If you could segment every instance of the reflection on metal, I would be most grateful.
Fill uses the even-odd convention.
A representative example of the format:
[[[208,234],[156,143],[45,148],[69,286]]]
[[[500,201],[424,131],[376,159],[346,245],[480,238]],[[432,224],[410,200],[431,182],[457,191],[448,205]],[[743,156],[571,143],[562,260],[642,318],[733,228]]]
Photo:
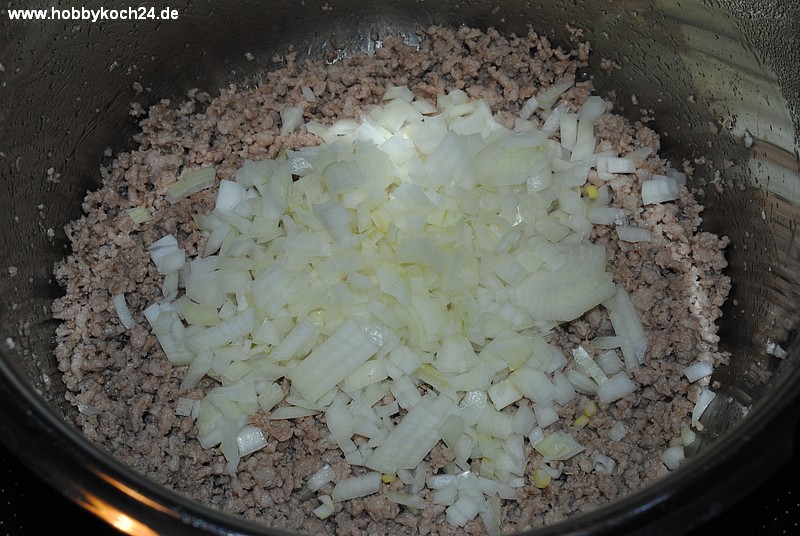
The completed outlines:
[[[122,512],[117,508],[94,495],[88,493],[77,501],[80,506],[96,515],[111,525],[125,534],[133,536],[158,536],[157,532],[139,521]]]
[[[152,509],[177,517],[175,513],[168,508],[156,502],[139,492],[133,489],[108,475],[96,471],[97,476],[98,476],[128,496]]]

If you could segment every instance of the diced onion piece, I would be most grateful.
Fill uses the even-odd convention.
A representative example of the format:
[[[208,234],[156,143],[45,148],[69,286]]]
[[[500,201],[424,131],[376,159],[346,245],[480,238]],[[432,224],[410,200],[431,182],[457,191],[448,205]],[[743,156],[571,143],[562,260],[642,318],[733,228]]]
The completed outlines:
[[[594,360],[582,346],[579,346],[573,349],[572,353],[575,360],[583,369],[597,384],[601,384],[608,379],[605,373],[597,364]]]
[[[267,440],[261,429],[254,426],[247,426],[241,430],[237,436],[237,441],[239,449],[239,455],[243,457],[265,447],[267,444]]]
[[[136,323],[129,309],[124,294],[120,294],[113,297],[113,304],[117,315],[121,323],[126,330],[134,326]]]
[[[577,245],[563,251],[564,264],[563,269],[555,271],[542,270],[531,273],[520,283],[512,297],[512,303],[528,311],[534,319],[562,322],[573,320],[600,303],[610,298],[614,292],[614,285],[610,273],[605,271],[606,261],[606,254],[604,246],[588,245]]]
[[[174,204],[191,195],[198,192],[211,187],[215,184],[216,174],[215,168],[211,166],[204,166],[187,172],[178,180],[168,185],[165,197],[168,202]]]
[[[303,118],[303,107],[293,107],[287,106],[280,111],[281,123],[281,135],[285,135],[293,132],[296,128],[302,124]]]
[[[591,123],[597,120],[606,112],[607,106],[607,102],[602,98],[598,96],[590,96],[582,105],[578,112],[580,119]]]
[[[316,102],[316,97],[312,89],[307,85],[303,84],[302,86],[301,84],[301,92],[304,98],[309,102]]]
[[[349,375],[378,351],[379,347],[353,322],[347,321],[333,334],[324,342],[318,346],[290,372],[293,385],[304,398],[311,401],[315,401]]]
[[[641,186],[642,200],[645,205],[662,203],[675,200],[680,198],[680,190],[676,178],[660,175],[653,175],[653,178],[643,181]]]
[[[549,404],[534,403],[533,409],[536,419],[536,424],[543,429],[559,420],[558,414],[553,406]]]
[[[335,506],[332,497],[328,495],[321,495],[318,497],[321,502],[320,505],[313,509],[313,513],[320,519],[326,519],[332,515],[335,510]]]
[[[437,396],[430,394],[425,396],[412,408],[408,412],[401,421],[389,434],[383,443],[375,449],[365,463],[366,467],[385,473],[395,473],[399,469],[412,469],[418,467],[424,458],[436,444],[439,439],[438,429],[448,416],[455,408],[455,403],[451,401],[444,395]]]
[[[191,416],[195,401],[191,399],[182,397],[178,399],[175,412],[177,416]]]
[[[370,472],[365,474],[342,480],[336,483],[331,496],[334,502],[339,502],[351,499],[365,496],[377,493],[380,489],[382,481],[380,472]]]
[[[566,374],[567,378],[576,391],[592,396],[597,394],[598,384],[587,375],[575,369],[569,369]]]
[[[316,491],[323,487],[326,484],[333,481],[335,475],[332,468],[329,464],[325,464],[325,465],[309,477],[306,482],[306,487],[311,491]]]
[[[641,227],[629,225],[619,225],[615,227],[619,239],[626,242],[630,242],[634,243],[639,242],[652,242],[652,235],[649,230]]]
[[[616,420],[609,431],[609,436],[612,441],[617,442],[621,440],[627,434],[627,430],[623,423]]]
[[[536,97],[539,104],[540,108],[547,109],[551,107],[557,101],[560,96],[574,85],[574,80],[566,80],[561,82],[557,82],[538,94]]]
[[[519,114],[520,118],[526,120],[530,118],[539,106],[539,103],[536,97],[532,97],[526,101],[521,108]]]
[[[620,372],[610,377],[607,381],[599,385],[597,389],[597,395],[601,402],[608,403],[613,402],[631,394],[636,390],[636,384],[629,378],[625,372]]]
[[[661,459],[669,470],[676,470],[680,466],[681,462],[685,459],[685,455],[683,446],[673,446],[666,449],[662,454]]]
[[[565,460],[583,451],[584,447],[577,443],[569,433],[561,432],[553,432],[534,445],[534,449],[544,457],[544,461],[548,462],[552,460]]]
[[[620,371],[624,368],[624,362],[619,357],[615,349],[609,349],[596,356],[595,361],[602,371],[607,375],[611,375]]]
[[[614,295],[602,303],[608,310],[611,322],[617,336],[621,337],[624,341],[621,347],[626,366],[629,371],[637,369],[644,361],[647,350],[647,340],[641,322],[628,292],[622,286],[617,285]]]
[[[699,361],[684,368],[683,372],[690,383],[694,382],[700,379],[711,375],[713,371],[713,368],[710,363],[703,361]]]
[[[543,489],[547,488],[551,482],[552,476],[548,472],[540,468],[535,470],[533,478],[533,484],[536,488]]]
[[[590,206],[587,211],[587,218],[592,224],[609,225],[624,225],[627,221],[630,211],[620,208],[601,206]]]
[[[148,251],[153,262],[158,270],[162,274],[168,274],[174,271],[180,270],[185,264],[185,253],[179,246],[177,241],[173,235],[168,234],[155,242],[148,247]]]
[[[610,457],[598,452],[594,455],[593,459],[594,465],[594,471],[598,473],[605,474],[612,474],[616,465],[616,461]]]
[[[138,225],[139,224],[144,223],[153,219],[153,215],[147,208],[143,206],[130,208],[126,211],[133,222]]]
[[[425,501],[421,496],[417,495],[394,491],[390,491],[386,493],[388,500],[405,506],[422,510],[425,506]]]
[[[703,387],[701,391],[692,413],[692,425],[699,430],[703,430],[703,426],[699,420],[716,396],[716,393],[707,388]]]
[[[462,495],[456,502],[445,510],[447,521],[451,524],[462,528],[468,522],[478,515],[481,509],[482,498],[480,501],[475,498],[468,495]]]

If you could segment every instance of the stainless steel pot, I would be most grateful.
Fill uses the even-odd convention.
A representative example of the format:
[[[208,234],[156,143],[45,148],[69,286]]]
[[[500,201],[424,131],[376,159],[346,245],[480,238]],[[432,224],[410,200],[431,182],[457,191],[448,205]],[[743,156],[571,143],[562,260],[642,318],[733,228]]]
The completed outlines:
[[[67,254],[63,225],[78,216],[85,191],[99,186],[99,168],[107,146],[115,152],[132,148],[135,125],[127,115],[132,100],[148,105],[164,97],[178,98],[194,86],[211,92],[270,67],[269,57],[291,45],[309,56],[336,55],[373,47],[375,37],[412,34],[415,27],[431,24],[493,26],[504,32],[524,33],[529,25],[557,43],[567,43],[566,23],[582,28],[593,49],[590,72],[601,95],[614,95],[620,112],[634,118],[644,109],[652,110],[666,155],[675,162],[706,156],[715,166],[698,165],[694,186],[702,189],[706,229],[732,238],[728,253],[733,290],[720,323],[723,349],[731,351],[730,365],[717,369],[713,378],[718,396],[706,415],[699,448],[678,471],[639,492],[583,516],[540,530],[536,534],[679,534],[716,515],[761,481],[787,457],[799,412],[800,374],[797,333],[800,298],[800,165],[798,161],[800,107],[800,3],[777,0],[630,0],[490,1],[478,0],[356,1],[336,0],[215,2],[176,0],[177,20],[21,21],[8,18],[10,8],[52,8],[37,1],[0,10],[0,184],[0,250],[0,439],[48,481],[78,503],[132,533],[271,533],[185,500],[123,467],[86,441],[70,423],[74,409],[67,404],[52,352],[55,324],[49,313],[50,303],[60,292],[51,275],[54,262]],[[622,68],[608,72],[598,68],[602,58],[615,60]],[[121,8],[108,3],[84,0],[86,9]],[[776,343],[789,354],[778,359],[768,351]],[[60,183],[46,180],[50,166],[61,174]],[[148,90],[140,96],[132,93],[135,80]],[[723,170],[716,181],[712,169]]]

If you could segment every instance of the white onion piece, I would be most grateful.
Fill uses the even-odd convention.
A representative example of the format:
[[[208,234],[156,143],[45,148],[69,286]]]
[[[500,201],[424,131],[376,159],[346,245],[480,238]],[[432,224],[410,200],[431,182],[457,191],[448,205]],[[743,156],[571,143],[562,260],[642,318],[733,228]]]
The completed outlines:
[[[311,491],[316,491],[323,487],[326,483],[332,482],[335,476],[333,469],[329,464],[325,464],[325,465],[309,477],[306,482],[306,487]]]
[[[148,251],[153,262],[161,274],[167,274],[181,269],[185,263],[185,253],[179,246],[177,241],[173,235],[166,235],[155,242],[148,247]]]
[[[316,97],[312,89],[308,86],[304,84],[302,85],[301,86],[301,92],[304,98],[309,102],[316,102]]]
[[[287,107],[280,111],[281,122],[282,120],[281,129],[281,135],[285,135],[293,131],[302,124],[303,118],[303,107]]]
[[[331,496],[334,502],[340,502],[346,500],[370,495],[378,492],[381,485],[381,474],[377,472],[370,472],[362,475],[342,480],[336,483]]]
[[[601,206],[589,206],[587,213],[587,217],[590,222],[594,224],[609,225],[624,225],[627,221],[630,211],[621,208]]]
[[[598,452],[594,455],[593,459],[594,465],[594,471],[598,473],[612,475],[616,465],[616,461],[612,458],[603,454]]]
[[[666,449],[662,454],[661,458],[668,469],[673,470],[677,469],[685,458],[684,450],[682,446],[674,446]]]
[[[614,349],[610,349],[601,353],[595,357],[595,361],[602,371],[607,375],[612,375],[624,369],[624,362],[619,357],[617,353]]]
[[[122,325],[126,330],[132,328],[136,323],[128,306],[124,294],[114,295],[112,301],[117,315]]]
[[[692,425],[699,430],[703,430],[703,426],[699,420],[716,396],[716,393],[707,388],[703,387],[701,391],[692,413]]]
[[[181,416],[191,416],[192,412],[195,402],[196,401],[191,399],[185,398],[179,398],[177,402],[175,411],[176,415]]]
[[[623,423],[616,420],[609,431],[609,436],[612,441],[617,442],[623,439],[627,433],[627,429]]]
[[[694,382],[702,378],[709,376],[713,373],[713,368],[709,362],[700,361],[688,366],[683,369],[684,374],[690,383]]]
[[[601,402],[608,403],[613,402],[631,394],[637,389],[636,385],[624,372],[620,372],[610,377],[607,381],[599,385],[597,389],[597,395]]]
[[[680,192],[676,178],[660,175],[653,175],[653,178],[643,181],[641,186],[642,200],[645,205],[662,203],[675,200],[680,198]]]
[[[553,432],[545,437],[534,445],[535,450],[539,452],[544,458],[544,462],[546,463],[552,460],[562,460],[567,459],[583,451],[584,447],[577,443],[569,433],[561,432]]]
[[[195,193],[211,187],[215,184],[216,174],[215,168],[211,166],[204,166],[197,169],[187,172],[178,180],[168,186],[165,197],[167,201],[173,204]]]
[[[420,510],[425,507],[425,501],[422,496],[394,491],[389,491],[386,495],[388,500],[402,505]]]
[[[239,449],[239,455],[243,457],[264,447],[268,444],[266,438],[261,430],[254,426],[247,426],[241,430],[237,436],[237,441]]]
[[[626,242],[630,242],[634,243],[639,242],[652,242],[652,235],[649,230],[641,227],[629,225],[619,225],[615,228],[619,239]]]
[[[611,322],[617,336],[623,338],[622,351],[626,366],[629,371],[637,369],[644,361],[647,350],[647,340],[641,322],[628,292],[622,286],[617,285],[614,295],[602,303],[608,310]]]
[[[313,513],[320,519],[326,519],[335,512],[335,506],[332,497],[328,495],[320,495],[318,497],[322,504],[313,509]]]

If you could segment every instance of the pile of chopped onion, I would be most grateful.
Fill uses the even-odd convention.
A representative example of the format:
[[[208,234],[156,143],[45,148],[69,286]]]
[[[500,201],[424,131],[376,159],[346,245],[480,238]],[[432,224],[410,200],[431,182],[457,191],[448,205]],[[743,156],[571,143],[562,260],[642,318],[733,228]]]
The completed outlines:
[[[200,401],[180,400],[180,412],[196,419],[203,448],[220,447],[233,473],[242,457],[266,445],[262,431],[248,424],[257,412],[268,412],[272,419],[324,415],[330,434],[349,464],[367,469],[356,477],[337,481],[327,465],[307,480],[311,492],[334,480],[332,495],[319,495],[318,517],[331,516],[336,502],[378,492],[385,481],[403,480],[407,491],[388,493],[388,499],[411,508],[422,507],[421,489],[428,488],[451,524],[462,526],[478,515],[491,532],[499,526],[500,500],[514,500],[532,460],[524,455],[529,442],[540,458],[534,484],[542,488],[559,475],[548,463],[570,458],[585,448],[559,426],[558,409],[582,392],[608,405],[637,389],[629,375],[646,359],[647,341],[631,299],[606,270],[606,249],[588,241],[593,225],[619,225],[620,239],[646,240],[645,230],[627,226],[627,211],[609,207],[608,187],[584,188],[591,169],[604,179],[636,171],[636,160],[615,154],[595,155],[594,122],[607,110],[607,102],[592,96],[576,113],[556,100],[570,84],[559,84],[525,104],[513,130],[503,127],[482,100],[472,101],[459,89],[439,97],[435,105],[418,99],[405,87],[388,88],[384,102],[361,123],[345,118],[329,126],[308,122],[305,127],[325,142],[268,161],[247,161],[232,180],[220,181],[214,211],[197,219],[208,240],[203,254],[190,260],[169,234],[150,246],[151,258],[164,278],[164,298],[144,312],[167,357],[176,365],[189,365],[181,387],[191,389],[206,375],[220,382]],[[616,334],[575,350],[570,358],[544,338],[554,326],[577,318],[600,304],[608,310]],[[207,167],[188,173],[167,191],[174,202],[213,184],[215,170]],[[444,474],[429,475],[425,458],[440,441],[454,452],[454,461]],[[654,203],[675,198],[674,178],[653,177],[645,192]],[[302,108],[282,113],[286,132],[301,124]],[[615,461],[604,456],[594,460],[598,472],[611,472]],[[539,130],[528,120],[536,111],[545,121]],[[598,409],[592,405],[579,420],[582,427]],[[679,463],[677,452],[669,451],[668,465]],[[625,430],[613,429],[612,438],[620,441]],[[129,324],[121,299],[114,302]]]

